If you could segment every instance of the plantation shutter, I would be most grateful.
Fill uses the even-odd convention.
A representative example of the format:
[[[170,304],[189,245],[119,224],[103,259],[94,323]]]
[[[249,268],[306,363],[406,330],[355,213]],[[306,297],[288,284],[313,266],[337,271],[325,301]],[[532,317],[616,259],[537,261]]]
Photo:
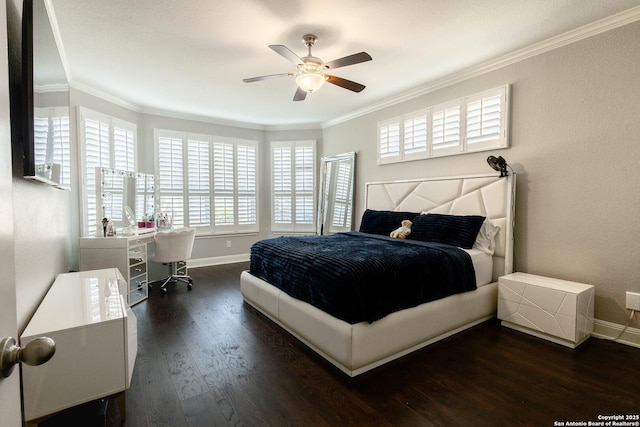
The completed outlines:
[[[210,170],[210,144],[208,140],[204,140],[189,138],[187,145],[187,175],[188,189],[187,193],[188,203],[188,223],[190,227],[202,227],[211,225]]]
[[[315,141],[286,141],[286,142],[272,142],[272,230],[277,231],[310,232],[315,231]]]
[[[44,116],[34,117],[34,156],[36,165],[46,163],[47,159],[49,131],[49,121],[48,116]]]
[[[292,191],[293,187],[292,178],[292,147],[289,146],[273,147],[272,163],[273,171],[273,190],[274,194],[273,201],[273,222],[276,224],[292,224],[292,202],[293,196]]]
[[[378,164],[382,164],[446,156],[508,147],[509,95],[509,85],[500,87],[443,104],[393,118],[378,122]]]
[[[108,122],[97,119],[85,118],[84,125],[85,171],[86,204],[87,222],[87,235],[95,236],[97,232],[97,227],[98,221],[102,219],[103,213],[97,211],[96,178],[96,168],[103,167],[110,167],[110,131]]]
[[[52,138],[51,142],[53,146],[53,151],[52,162],[60,165],[61,173],[59,182],[64,187],[69,188],[71,181],[71,165],[70,142],[70,119],[66,110],[61,114],[58,109],[54,109],[54,115],[51,119]]]
[[[135,140],[135,134],[134,130],[123,127],[122,126],[114,125],[113,129],[114,141],[114,158],[113,167],[116,169],[134,172],[135,168],[134,160]]]
[[[124,212],[124,181],[127,176],[128,172],[108,168],[102,173],[103,179],[102,186],[102,190],[104,194],[104,203],[102,207],[103,212],[99,213],[110,220],[108,221],[122,221]],[[96,168],[96,174],[100,169],[102,168]]]
[[[392,122],[394,123],[383,124],[379,126],[379,162],[384,163],[390,161],[397,161],[400,157],[400,141],[401,137],[400,132],[400,122]]]
[[[247,226],[257,226],[257,165],[256,146],[247,144],[237,144],[237,186],[238,208],[238,225],[242,227]]]
[[[474,98],[470,98],[467,104],[466,139],[468,146],[477,145],[488,142],[500,140],[502,135],[503,121],[503,108],[506,89],[502,88],[499,90],[490,92]]]
[[[432,114],[432,127],[433,133],[432,148],[434,151],[446,149],[458,149],[460,142],[460,106],[458,105],[449,107],[445,107],[434,110]]]
[[[233,144],[229,143],[216,142],[213,144],[214,166],[214,223],[216,226],[225,225],[233,225],[235,221],[234,190],[234,181]]]
[[[314,163],[313,148],[309,146],[303,146],[299,147],[295,147],[295,184],[296,199],[295,210],[296,214],[295,216],[297,224],[313,224],[314,218],[314,199],[313,195],[314,173]]]
[[[183,195],[184,189],[183,138],[166,136],[158,138],[158,167],[160,200],[160,212],[171,216],[172,224],[176,227],[184,226],[184,199]]]
[[[204,135],[195,135],[156,129],[156,136],[158,155],[157,172],[160,176],[160,195],[162,211],[173,215],[173,226],[197,227],[200,233],[206,232],[219,233],[254,232],[258,231],[257,142]]]
[[[352,203],[348,202],[352,199],[351,195],[353,187],[351,183],[352,172],[351,171],[351,164],[344,162],[340,162],[338,166],[335,193],[334,210],[332,214],[332,226],[334,230],[338,227],[345,231],[351,230],[351,220],[352,216],[351,209]]]
[[[424,155],[427,151],[427,116],[426,114],[420,115],[404,120],[404,149],[405,157],[413,155]]]
[[[50,176],[54,181],[59,183],[61,187],[69,188],[71,177],[70,145],[69,140],[70,136],[68,108],[52,107],[47,108],[36,108],[34,120],[34,156],[36,165],[49,165],[54,164],[59,165],[60,176]]]

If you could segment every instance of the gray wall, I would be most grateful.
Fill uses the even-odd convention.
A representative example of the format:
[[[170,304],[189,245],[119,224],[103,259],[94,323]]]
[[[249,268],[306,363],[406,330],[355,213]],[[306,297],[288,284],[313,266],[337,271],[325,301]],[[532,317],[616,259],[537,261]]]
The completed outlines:
[[[625,308],[625,290],[640,292],[640,197],[637,189],[640,182],[640,79],[637,74],[640,69],[640,23],[636,22],[517,63],[409,101],[323,129],[324,152],[357,150],[357,195],[356,218],[363,213],[364,182],[372,181],[481,173],[490,171],[485,160],[488,154],[502,155],[517,172],[515,254],[516,270],[592,284],[596,287],[595,318],[623,325],[629,316]],[[376,125],[377,121],[505,84],[511,84],[511,147],[503,150],[380,166],[376,165]],[[630,324],[637,327],[640,323],[636,320]]]
[[[20,152],[22,135],[12,128],[13,164],[13,201],[16,304],[18,331],[22,331],[58,274],[67,271],[72,251],[70,237],[72,228],[70,215],[72,197],[70,192],[31,182],[22,178],[22,158],[15,152]],[[7,5],[7,27],[9,47],[10,83],[12,109],[21,108],[18,100],[22,82],[22,54],[21,41],[22,0],[8,0]],[[20,124],[13,120],[12,127]]]

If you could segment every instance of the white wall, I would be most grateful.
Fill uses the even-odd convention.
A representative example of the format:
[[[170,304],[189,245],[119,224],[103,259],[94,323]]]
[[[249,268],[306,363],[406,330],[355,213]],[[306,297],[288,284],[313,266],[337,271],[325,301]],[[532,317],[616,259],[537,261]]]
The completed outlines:
[[[640,69],[640,23],[635,23],[595,36],[391,107],[326,128],[323,133],[324,153],[357,150],[357,189],[362,190],[368,181],[481,173],[489,171],[486,158],[489,154],[502,155],[518,173],[516,220],[516,270],[593,284],[596,288],[595,315],[597,319],[624,325],[628,316],[625,306],[625,290],[640,292],[640,197],[637,192],[640,181],[640,79],[637,74]],[[498,151],[380,166],[376,165],[376,127],[377,121],[505,84],[512,84],[511,148]],[[356,218],[362,214],[364,193],[357,194]],[[640,323],[636,320],[630,325],[637,327]]]

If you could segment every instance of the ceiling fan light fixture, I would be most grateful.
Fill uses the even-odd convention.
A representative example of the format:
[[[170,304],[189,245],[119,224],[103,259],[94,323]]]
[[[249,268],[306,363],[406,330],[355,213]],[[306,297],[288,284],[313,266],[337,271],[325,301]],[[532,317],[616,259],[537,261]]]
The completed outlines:
[[[321,72],[305,71],[296,73],[295,81],[299,88],[307,92],[313,92],[319,89],[323,85],[326,80],[324,74]]]
[[[300,57],[284,45],[268,45],[272,50],[297,66],[295,72],[275,74],[242,79],[247,83],[270,79],[278,77],[293,76],[298,87],[293,97],[293,101],[301,101],[305,99],[307,93],[314,92],[318,90],[326,82],[357,93],[365,89],[364,85],[330,74],[326,74],[327,71],[372,60],[371,56],[365,52],[360,52],[337,59],[325,64],[321,59],[312,55],[311,49],[317,40],[316,36],[312,34],[305,34],[302,39],[303,43],[307,46],[308,52],[306,56]]]

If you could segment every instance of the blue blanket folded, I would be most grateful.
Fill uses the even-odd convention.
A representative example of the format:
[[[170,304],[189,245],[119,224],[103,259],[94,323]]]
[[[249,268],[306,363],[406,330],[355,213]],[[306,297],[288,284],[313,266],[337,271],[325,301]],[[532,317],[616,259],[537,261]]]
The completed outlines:
[[[293,297],[309,303],[335,317],[352,324],[364,321],[373,322],[393,312],[452,295],[476,289],[475,274],[470,256],[465,251],[450,245],[409,240],[392,239],[388,237],[357,232],[348,232],[322,236],[284,236],[256,242],[251,248],[250,273],[274,285]]]

